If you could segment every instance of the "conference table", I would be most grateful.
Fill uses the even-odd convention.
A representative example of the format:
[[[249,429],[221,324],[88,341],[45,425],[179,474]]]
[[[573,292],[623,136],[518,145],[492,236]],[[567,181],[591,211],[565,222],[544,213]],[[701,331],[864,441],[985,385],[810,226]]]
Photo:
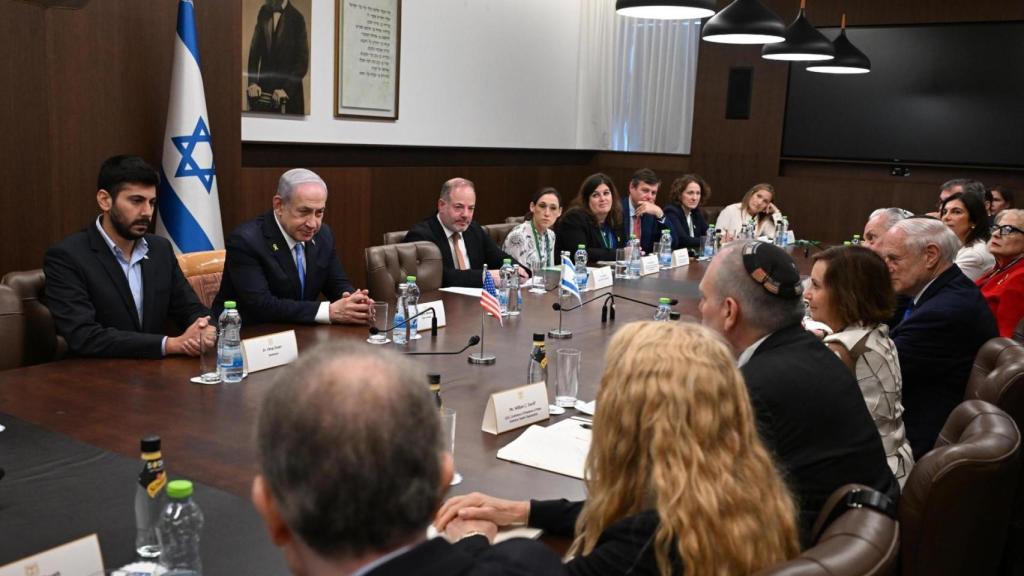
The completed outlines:
[[[174,357],[161,360],[73,359],[0,372],[0,425],[33,429],[84,451],[95,449],[119,461],[120,477],[108,479],[123,493],[126,526],[132,526],[131,507],[139,459],[139,438],[149,434],[161,435],[163,456],[171,478],[189,478],[214,494],[235,498],[244,512],[230,511],[239,518],[228,532],[235,535],[242,525],[248,538],[239,550],[218,550],[217,555],[250,556],[256,573],[283,573],[283,560],[263,532],[247,498],[258,467],[255,428],[261,400],[282,372],[280,368],[251,373],[241,383],[208,385],[190,383],[200,368],[196,358]],[[496,436],[480,431],[484,412],[490,394],[525,384],[533,335],[558,327],[558,314],[551,306],[558,301],[557,290],[537,295],[522,290],[523,313],[500,324],[492,317],[484,318],[484,350],[497,356],[494,365],[471,365],[466,358],[478,346],[458,355],[415,356],[425,373],[441,373],[443,402],[457,411],[455,463],[464,480],[450,490],[451,495],[482,491],[508,499],[584,498],[584,485],[580,480],[497,459],[497,451],[520,435],[522,428]],[[600,299],[562,315],[562,326],[574,333],[569,340],[547,339],[547,352],[552,361],[558,348],[582,349],[580,399],[593,401],[605,363],[604,350],[614,330],[630,321],[652,319],[655,309],[617,298],[615,319],[602,323]],[[76,505],[75,491],[62,493],[59,505],[38,498],[40,510],[32,551],[12,544],[14,534],[4,533],[5,485],[31,486],[33,470],[21,470],[0,432],[0,466],[7,468],[7,478],[0,482],[0,565],[45,546],[54,546],[70,539],[59,512],[65,507],[70,515]],[[708,263],[691,260],[691,264],[632,280],[616,280],[612,288],[583,293],[584,302],[608,292],[655,304],[659,297],[675,297],[684,320],[698,318],[699,283]],[[421,328],[422,338],[404,346],[386,345],[401,351],[451,351],[463,348],[471,336],[481,334],[481,309],[478,298],[436,290],[422,295],[421,302],[442,299],[448,324],[434,337]],[[317,344],[341,338],[366,340],[367,327],[341,326],[246,325],[243,318],[243,338],[295,329],[300,355]],[[88,532],[98,532],[109,568],[132,560],[133,541],[121,534],[104,538],[106,524],[76,517],[74,524]],[[211,552],[204,548],[204,563]]]

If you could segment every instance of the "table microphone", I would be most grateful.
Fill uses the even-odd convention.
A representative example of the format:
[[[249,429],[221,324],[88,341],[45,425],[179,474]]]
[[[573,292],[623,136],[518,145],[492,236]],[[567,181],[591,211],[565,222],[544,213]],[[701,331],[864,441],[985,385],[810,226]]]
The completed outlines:
[[[480,336],[474,335],[469,338],[467,345],[457,351],[421,351],[405,352],[406,355],[457,355],[463,353],[471,347],[480,343]]]
[[[369,331],[370,335],[375,335],[381,333],[388,334],[400,326],[396,325],[384,330],[381,330],[374,326],[369,327]],[[431,314],[431,325],[430,332],[432,337],[437,337],[437,318],[435,314]],[[429,312],[433,312],[433,308],[425,308],[425,309],[416,314],[404,321],[401,325],[404,329],[405,323],[417,318]]]
[[[615,321],[615,299],[620,298],[629,301],[657,309],[660,304],[653,304],[621,295],[610,293],[605,296],[605,301],[602,308],[601,318],[601,322],[604,323],[609,320]],[[678,304],[678,299],[672,298],[668,304],[674,306]]]

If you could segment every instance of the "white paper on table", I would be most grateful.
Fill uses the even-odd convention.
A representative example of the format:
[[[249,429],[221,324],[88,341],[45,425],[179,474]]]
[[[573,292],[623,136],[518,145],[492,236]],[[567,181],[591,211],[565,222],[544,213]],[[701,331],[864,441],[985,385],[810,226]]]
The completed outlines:
[[[482,288],[452,287],[446,287],[440,289],[441,291],[479,298],[481,294]]]
[[[497,533],[493,544],[497,544],[513,538],[519,538],[538,539],[543,533],[542,529],[521,526],[517,527],[500,527]],[[427,539],[439,537],[449,540],[446,534],[438,532],[432,523],[427,529]]]
[[[596,399],[589,402],[585,402],[577,400],[574,406],[575,409],[580,412],[588,415],[593,416],[595,412],[596,404]]]
[[[579,479],[584,479],[585,460],[591,443],[591,430],[578,420],[566,419],[547,427],[531,426],[515,440],[497,452],[498,458]]]

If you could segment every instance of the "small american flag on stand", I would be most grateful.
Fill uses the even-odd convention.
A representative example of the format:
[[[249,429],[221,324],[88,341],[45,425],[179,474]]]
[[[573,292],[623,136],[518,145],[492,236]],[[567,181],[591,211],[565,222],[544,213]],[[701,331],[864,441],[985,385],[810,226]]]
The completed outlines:
[[[483,274],[483,287],[481,291],[480,303],[483,309],[492,315],[499,321],[499,325],[503,325],[501,312],[496,290],[491,274],[485,268]]]

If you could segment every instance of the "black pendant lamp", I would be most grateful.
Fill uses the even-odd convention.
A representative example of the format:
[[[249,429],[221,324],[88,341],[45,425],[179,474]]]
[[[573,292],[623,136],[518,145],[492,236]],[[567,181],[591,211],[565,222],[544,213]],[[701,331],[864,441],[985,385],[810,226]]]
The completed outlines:
[[[758,0],[734,0],[733,2],[710,19],[703,25],[702,36],[703,40],[719,43],[736,44],[761,44],[781,42],[785,40],[785,23]]]
[[[662,19],[699,19],[714,15],[716,11],[716,0],[616,0],[616,13],[623,16],[639,18]]]
[[[769,60],[786,61],[819,61],[832,60],[835,55],[835,50],[831,41],[815,28],[808,20],[805,13],[805,6],[806,0],[801,0],[799,14],[786,30],[784,41],[763,46],[762,57]]]
[[[808,71],[821,73],[840,74],[860,74],[870,72],[871,64],[867,56],[853,45],[846,36],[846,15],[843,13],[841,23],[841,32],[833,43],[835,54],[834,59],[829,61],[807,67]]]

